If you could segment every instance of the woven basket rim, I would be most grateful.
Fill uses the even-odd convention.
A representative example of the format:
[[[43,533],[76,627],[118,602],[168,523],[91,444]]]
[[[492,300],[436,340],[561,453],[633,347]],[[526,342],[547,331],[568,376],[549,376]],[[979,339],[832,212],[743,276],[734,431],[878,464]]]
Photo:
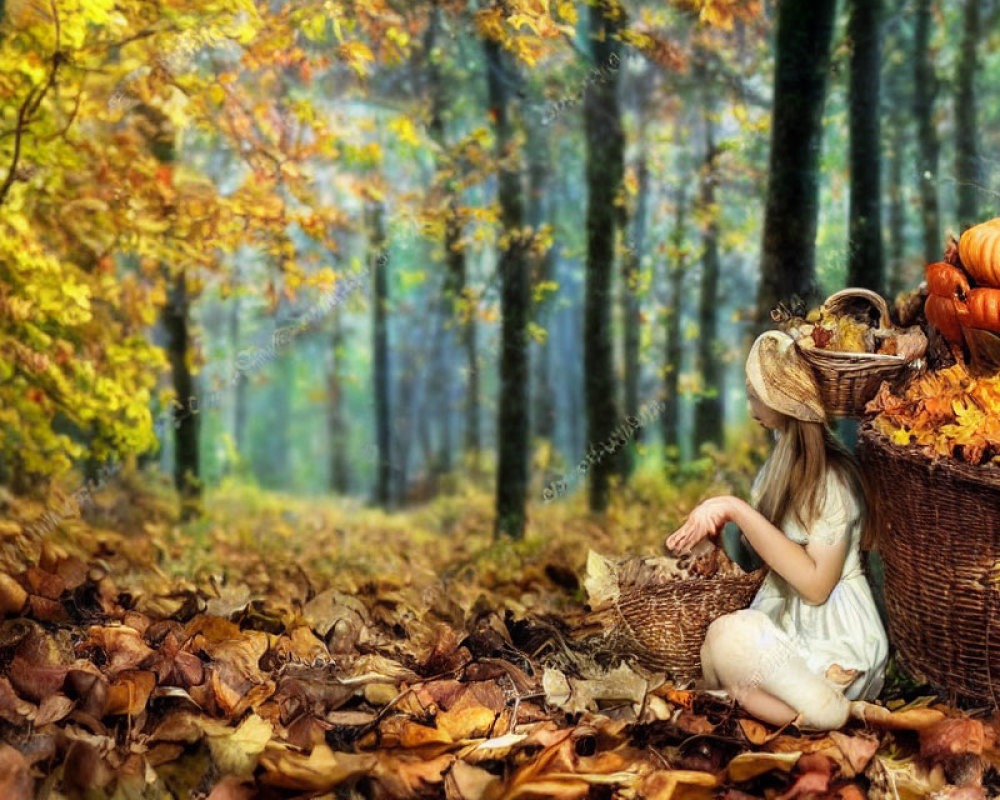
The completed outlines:
[[[947,457],[932,458],[923,452],[922,448],[915,444],[899,445],[892,443],[887,436],[875,430],[870,421],[863,425],[859,434],[859,440],[865,441],[882,454],[917,465],[927,472],[941,471],[980,488],[984,486],[1000,491],[1000,467],[993,464],[975,466]]]
[[[766,565],[750,572],[744,572],[734,575],[722,576],[677,578],[655,583],[644,583],[642,588],[646,589],[651,586],[662,587],[675,587],[679,590],[683,590],[713,586],[719,587],[738,586],[747,583],[752,583],[760,578],[768,569]],[[628,583],[619,586],[619,597],[635,584]]]
[[[799,352],[811,363],[819,363],[827,361],[839,364],[846,361],[870,366],[879,365],[890,367],[902,366],[911,363],[901,356],[878,353],[863,353],[844,351],[837,351],[814,347],[803,347],[799,345],[797,340],[796,345]]]

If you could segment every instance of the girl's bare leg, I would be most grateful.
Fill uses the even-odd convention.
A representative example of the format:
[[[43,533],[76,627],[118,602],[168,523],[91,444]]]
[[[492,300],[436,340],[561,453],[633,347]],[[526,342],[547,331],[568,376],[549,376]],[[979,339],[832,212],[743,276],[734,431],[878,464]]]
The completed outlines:
[[[747,711],[755,717],[774,726],[782,727],[793,721],[798,715],[796,710],[780,699],[758,688],[743,692],[737,698],[740,705]]]
[[[846,721],[850,709],[849,702],[833,684],[811,671],[784,632],[779,629],[768,616],[757,610],[748,609],[720,617],[709,627],[702,650],[702,662],[709,667],[710,676],[753,714],[766,721],[781,725],[798,717],[797,723],[805,727],[828,730],[841,727]]]

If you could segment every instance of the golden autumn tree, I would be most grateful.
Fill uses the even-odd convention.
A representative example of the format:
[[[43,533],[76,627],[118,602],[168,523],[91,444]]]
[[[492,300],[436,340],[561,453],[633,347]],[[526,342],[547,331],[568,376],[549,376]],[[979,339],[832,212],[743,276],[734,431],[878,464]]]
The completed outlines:
[[[329,21],[320,2],[272,12],[268,4],[203,2],[168,4],[20,0],[6,5],[0,42],[2,117],[0,132],[0,420],[2,478],[23,489],[32,477],[59,474],[78,461],[142,452],[156,446],[149,410],[158,376],[169,362],[148,340],[148,330],[180,286],[186,298],[175,316],[184,320],[205,279],[242,244],[259,248],[275,267],[263,288],[273,307],[309,285],[325,288],[337,279],[332,269],[306,269],[297,262],[293,228],[332,250],[337,246],[330,229],[346,224],[341,214],[319,202],[311,168],[340,154],[336,139],[306,98],[289,91],[289,77],[300,87],[330,60],[307,46]],[[228,147],[238,157],[235,184],[224,191],[184,153],[198,147]],[[340,44],[332,52],[353,70],[363,66],[370,50],[346,38],[339,22],[347,16],[332,19]],[[186,330],[182,352],[172,354],[173,373],[199,368],[194,334]],[[196,399],[193,395],[174,398],[173,428],[196,424]],[[175,471],[180,486],[190,465]]]

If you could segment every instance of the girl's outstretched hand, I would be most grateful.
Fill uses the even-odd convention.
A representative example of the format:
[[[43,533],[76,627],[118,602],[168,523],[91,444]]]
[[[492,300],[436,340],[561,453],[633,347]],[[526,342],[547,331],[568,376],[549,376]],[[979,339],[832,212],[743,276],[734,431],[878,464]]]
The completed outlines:
[[[719,533],[723,527],[731,519],[732,497],[722,496],[707,500],[698,505],[689,515],[681,527],[666,538],[665,545],[669,551],[687,553],[701,540]]]

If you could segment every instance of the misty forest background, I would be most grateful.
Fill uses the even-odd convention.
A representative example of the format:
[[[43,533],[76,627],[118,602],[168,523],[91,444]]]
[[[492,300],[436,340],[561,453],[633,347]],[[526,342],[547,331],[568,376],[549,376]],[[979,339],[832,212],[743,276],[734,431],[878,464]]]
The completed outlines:
[[[920,283],[924,263],[941,259],[947,236],[999,212],[1000,105],[988,101],[1000,78],[1000,3],[995,0],[678,0],[674,2],[523,0],[495,3],[410,0],[120,2],[0,1],[0,482],[16,493],[43,492],[54,484],[106,486],[124,465],[175,483],[185,518],[197,518],[218,488],[235,482],[292,494],[344,496],[393,511],[473,488],[495,494],[495,532],[523,536],[532,504],[572,502],[603,512],[615,488],[652,472],[668,483],[713,468],[721,454],[763,441],[747,423],[742,366],[747,346],[779,300],[817,300],[846,285],[867,286],[891,297]],[[590,454],[586,478],[576,468]]]

